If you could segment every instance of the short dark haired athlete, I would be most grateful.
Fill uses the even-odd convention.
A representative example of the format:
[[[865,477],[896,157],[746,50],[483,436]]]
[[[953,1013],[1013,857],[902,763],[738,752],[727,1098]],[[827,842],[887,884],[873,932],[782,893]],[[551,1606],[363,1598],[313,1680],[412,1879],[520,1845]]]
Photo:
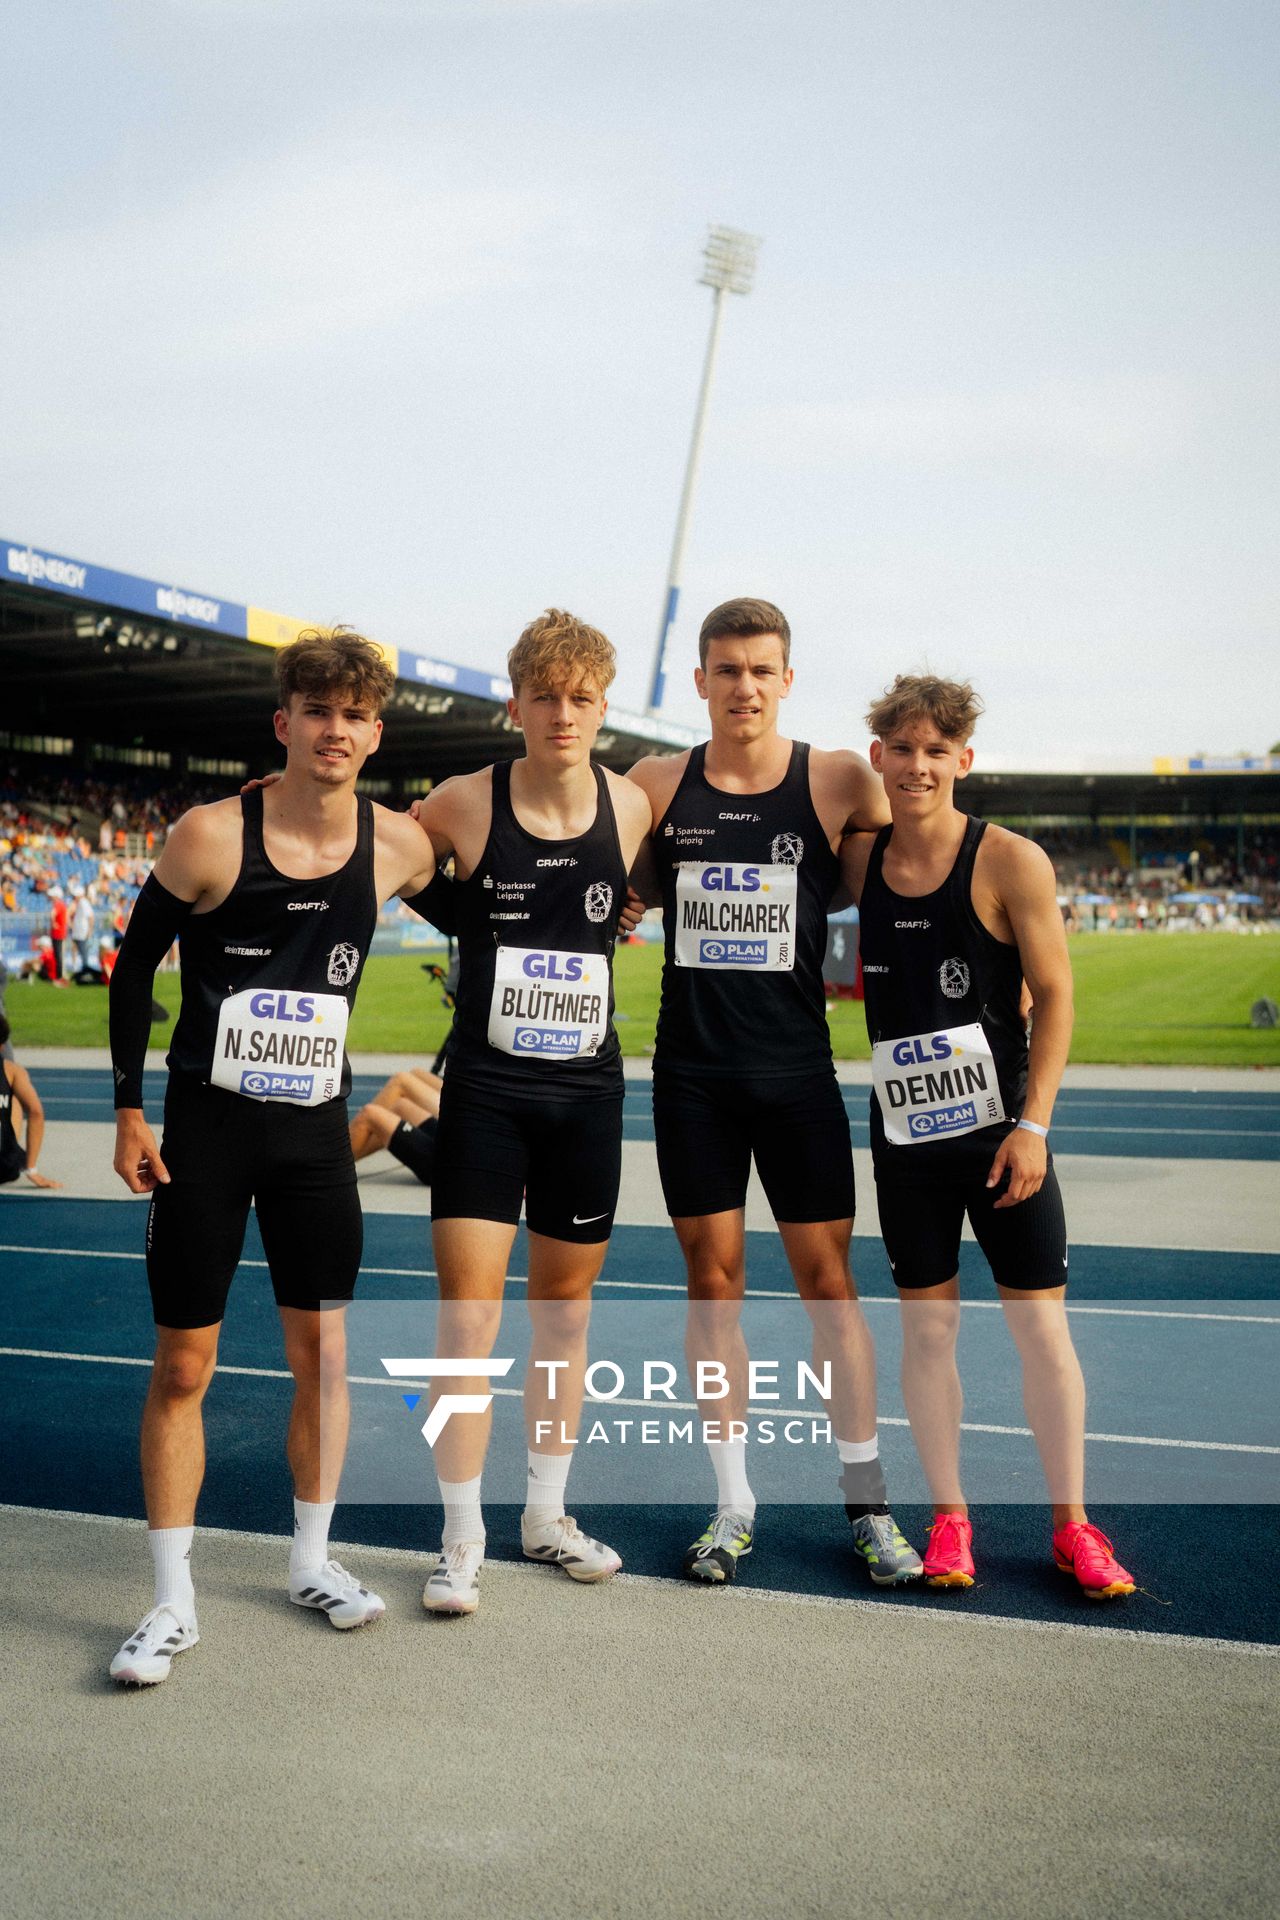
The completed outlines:
[[[882,1233],[903,1306],[903,1386],[906,1406],[936,1509],[923,1573],[937,1588],[973,1584],[972,1532],[958,1474],[962,1394],[954,1357],[960,1310],[957,1268],[962,1221],[966,1213],[992,1270],[1021,1361],[1024,1401],[1053,1502],[1054,1560],[1094,1599],[1130,1594],[1135,1585],[1083,1508],[1085,1388],[1064,1311],[1068,1254],[1062,1202],[1048,1147],[1050,1116],[1069,1050],[1073,985],[1052,865],[1034,842],[957,810],[953,791],[972,766],[971,735],[981,707],[969,686],[928,675],[900,676],[866,716],[893,820],[878,833],[852,836],[841,859],[859,910],[867,1026],[873,1049],[872,1143]],[[1021,1004],[1024,977],[1035,1009],[1029,1050]]]
[[[537,1307],[525,1394],[528,1495],[522,1522],[523,1553],[587,1582],[607,1579],[622,1563],[614,1550],[584,1535],[565,1511],[564,1492],[582,1400],[590,1294],[611,1234],[621,1171],[623,1075],[613,1016],[612,957],[630,869],[649,828],[649,806],[634,785],[590,762],[614,672],[614,650],[601,632],[554,608],[527,626],[509,657],[510,717],[524,734],[524,757],[445,782],[413,809],[441,855],[455,856],[450,915],[456,919],[460,973],[439,1118],[432,1183],[432,1236],[441,1295],[438,1344],[441,1354],[481,1358],[490,1352],[499,1326],[506,1268],[524,1202],[529,1240],[528,1298]],[[486,1538],[479,1491],[491,1417],[453,1414],[435,1444],[445,1517],[441,1559],[424,1586],[423,1606],[434,1613],[474,1613]],[[486,1380],[450,1381],[450,1390],[482,1390]]]
[[[792,685],[789,626],[780,610],[768,601],[740,598],[713,609],[702,625],[695,682],[708,707],[711,741],[674,758],[647,757],[629,775],[648,795],[666,942],[653,1078],[655,1136],[665,1201],[686,1259],[690,1299],[689,1360],[720,1360],[732,1384],[729,1397],[700,1406],[705,1425],[745,1420],[747,1355],[739,1320],[745,1285],[744,1203],[753,1156],[801,1296],[813,1322],[815,1362],[831,1364],[831,1410],[854,1549],[878,1585],[917,1577],[921,1564],[889,1514],[876,1433],[874,1346],[850,1275],[849,1254],[855,1204],[849,1124],[832,1059],[822,975],[829,901],[838,880],[841,836],[887,818],[879,781],[864,759],[850,752],[821,752],[779,735],[779,707]],[[755,1501],[747,1474],[746,1443],[731,1435],[709,1446],[719,1496],[712,1522],[683,1558],[690,1579],[724,1583],[753,1544]]]
[[[381,738],[380,710],[395,684],[382,652],[358,634],[342,629],[306,633],[277,657],[280,704],[273,726],[288,758],[279,782],[190,811],[175,825],[135,907],[111,981],[110,1017],[117,1114],[116,1170],[132,1192],[152,1194],[145,1245],[158,1344],[142,1425],[142,1472],[156,1581],[154,1605],[111,1663],[112,1678],[145,1686],[167,1679],[172,1657],[198,1640],[189,1557],[204,1460],[202,1401],[214,1371],[220,1326],[252,1201],[256,1208],[295,1386],[287,1449],[297,1497],[288,1593],[296,1604],[326,1612],[334,1627],[357,1627],[380,1616],[384,1604],[327,1555],[347,1428],[344,1305],[353,1295],[362,1250],[362,1220],[345,1114],[351,1073],[343,1041],[382,899],[417,896],[435,872],[431,847],[415,823],[355,794],[356,777]],[[182,1003],[170,1053],[163,1148],[159,1148],[143,1112],[142,1081],[155,965],[180,935]]]

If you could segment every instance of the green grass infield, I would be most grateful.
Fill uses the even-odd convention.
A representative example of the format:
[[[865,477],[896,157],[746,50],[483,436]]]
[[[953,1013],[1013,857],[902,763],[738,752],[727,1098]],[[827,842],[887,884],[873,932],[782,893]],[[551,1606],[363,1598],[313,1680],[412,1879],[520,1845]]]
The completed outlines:
[[[1251,1030],[1249,1006],[1264,995],[1280,1001],[1280,933],[1192,933],[1184,934],[1080,934],[1070,940],[1076,987],[1076,1022],[1071,1057],[1077,1063],[1251,1066],[1280,1065],[1280,1030]],[[347,1042],[351,1050],[420,1055],[435,1051],[450,1020],[435,984],[422,970],[422,955],[374,956],[367,965]],[[107,993],[102,988],[11,984],[5,998],[16,1047],[107,1045]],[[643,1057],[652,1051],[659,996],[661,949],[654,944],[620,948],[616,963],[618,1029],[624,1054]],[[837,1001],[828,1005],[834,1052],[839,1059],[866,1059],[869,1054],[861,1002]],[[175,1014],[179,1000],[177,975],[157,975],[155,997]],[[172,1024],[155,1031],[157,1045]],[[744,1046],[749,1056],[750,1033],[743,1031]]]

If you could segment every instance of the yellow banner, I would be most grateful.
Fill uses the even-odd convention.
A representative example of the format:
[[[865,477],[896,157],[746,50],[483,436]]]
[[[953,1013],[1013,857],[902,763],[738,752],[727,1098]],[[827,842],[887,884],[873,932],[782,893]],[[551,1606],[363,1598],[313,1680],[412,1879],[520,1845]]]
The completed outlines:
[[[249,606],[247,610],[247,636],[252,642],[278,649],[288,645],[317,624],[277,614],[261,608]],[[373,639],[372,644],[376,646],[394,673],[399,674],[399,649]]]

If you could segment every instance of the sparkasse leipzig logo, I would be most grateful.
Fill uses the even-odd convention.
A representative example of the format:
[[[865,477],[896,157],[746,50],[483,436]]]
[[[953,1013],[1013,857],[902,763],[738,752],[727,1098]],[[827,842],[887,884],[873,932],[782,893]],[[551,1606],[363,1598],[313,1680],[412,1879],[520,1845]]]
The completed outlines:
[[[939,983],[944,996],[953,999],[962,999],[968,991],[970,984],[970,973],[967,965],[962,959],[954,957],[943,962],[939,969]]]
[[[329,984],[338,987],[346,987],[354,978],[360,963],[359,949],[348,943],[339,943],[333,947],[328,958],[327,977]]]
[[[771,843],[770,860],[772,864],[798,865],[803,857],[804,845],[802,837],[798,833],[784,832],[776,836]]]
[[[592,924],[602,924],[608,918],[613,902],[613,888],[607,883],[592,883],[586,890],[584,902],[586,916]]]

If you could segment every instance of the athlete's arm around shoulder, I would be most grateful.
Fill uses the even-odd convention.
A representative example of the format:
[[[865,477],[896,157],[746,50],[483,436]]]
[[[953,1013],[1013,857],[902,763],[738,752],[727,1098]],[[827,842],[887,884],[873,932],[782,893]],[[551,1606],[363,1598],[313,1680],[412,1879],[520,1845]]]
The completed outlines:
[[[1052,863],[1036,843],[1006,829],[989,825],[980,846],[974,874],[974,905],[992,932],[1016,942],[1023,975],[1032,997],[1034,1013],[1029,1052],[1028,1087],[1022,1118],[1033,1125],[1047,1129],[1068,1056],[1074,1015],[1072,973]],[[1047,1155],[1043,1136],[1018,1128],[1004,1140],[992,1168],[991,1185],[998,1181],[1007,1163],[1010,1168],[1010,1187],[995,1206],[1014,1205],[1037,1190],[1044,1177]]]
[[[688,764],[688,750],[676,755],[652,755],[644,757],[628,770],[626,781],[632,783],[644,797],[649,809],[649,821],[646,835],[632,863],[630,878],[632,890],[646,907],[660,904],[660,892],[649,841],[671,804]]]
[[[602,768],[612,804],[622,855],[629,872],[634,868],[638,856],[647,845],[653,824],[652,805],[645,791],[630,776],[624,777]]]
[[[834,843],[838,836],[860,832],[875,832],[890,822],[890,812],[881,777],[863,756],[850,750],[829,751],[813,748],[810,752],[810,790],[815,807]]]
[[[438,862],[453,854],[457,878],[467,879],[482,857],[492,821],[493,791],[493,769],[490,765],[470,774],[453,776],[436,787],[423,799],[414,803],[410,811],[419,826],[429,836]]]
[[[374,803],[375,883],[379,904],[395,896],[408,900],[429,886],[436,872],[436,857],[430,837],[419,822],[409,814],[397,812]]]
[[[841,884],[837,891],[836,900],[860,906],[862,893],[876,834],[872,831],[853,831],[842,839],[839,850],[841,869]]]

